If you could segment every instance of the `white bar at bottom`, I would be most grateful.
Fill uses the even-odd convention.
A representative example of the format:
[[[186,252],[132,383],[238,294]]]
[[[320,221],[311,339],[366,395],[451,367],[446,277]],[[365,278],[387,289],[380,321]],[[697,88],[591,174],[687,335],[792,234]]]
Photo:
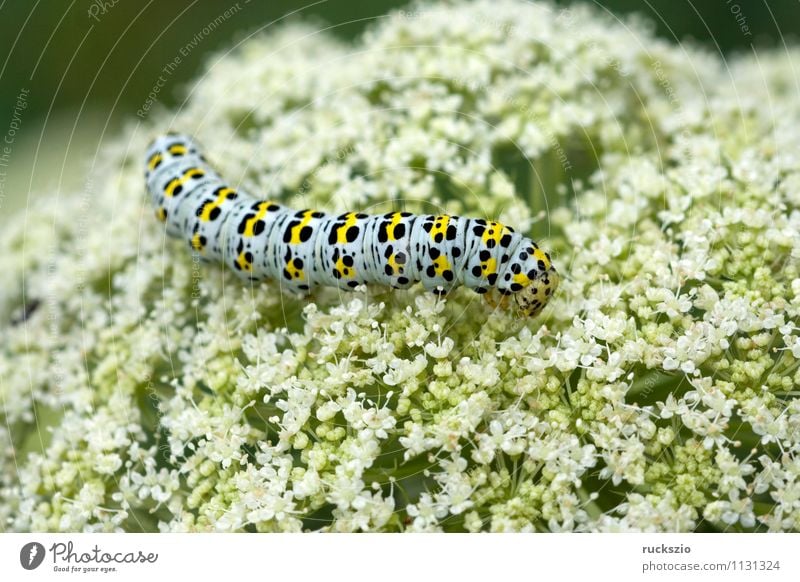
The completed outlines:
[[[800,580],[800,534],[262,534],[31,534],[0,534],[0,570],[3,580],[111,580],[118,581],[215,579],[221,582],[252,580],[276,581],[337,580],[356,582],[492,581],[561,580],[585,575],[587,580],[749,580]]]

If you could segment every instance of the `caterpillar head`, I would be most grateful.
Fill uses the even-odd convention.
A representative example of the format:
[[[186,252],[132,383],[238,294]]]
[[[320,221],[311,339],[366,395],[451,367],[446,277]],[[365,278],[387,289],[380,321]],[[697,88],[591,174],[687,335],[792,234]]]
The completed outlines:
[[[550,255],[530,239],[523,238],[516,248],[498,282],[497,290],[508,298],[513,297],[519,313],[525,317],[534,317],[539,314],[556,291],[560,281],[560,277],[552,263]]]
[[[519,310],[525,317],[534,317],[539,314],[556,291],[560,282],[560,277],[556,269],[552,267],[541,273],[534,278],[529,285],[514,294],[514,298],[517,304]]]

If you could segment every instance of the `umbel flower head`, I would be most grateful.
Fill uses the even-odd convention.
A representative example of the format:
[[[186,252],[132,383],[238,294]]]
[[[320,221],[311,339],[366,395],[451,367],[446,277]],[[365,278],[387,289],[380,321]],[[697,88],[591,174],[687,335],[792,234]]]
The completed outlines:
[[[6,530],[87,531],[788,531],[800,529],[800,325],[800,106],[794,94],[799,53],[769,54],[723,63],[706,53],[656,40],[642,22],[619,23],[595,9],[484,0],[470,3],[420,4],[375,23],[354,47],[300,24],[277,27],[212,61],[179,110],[159,110],[106,146],[83,191],[49,198],[0,233],[0,400],[0,520]],[[283,296],[275,283],[244,285],[220,267],[197,263],[152,217],[141,174],[141,156],[153,136],[173,129],[196,135],[232,182],[297,208],[378,212],[394,208],[496,218],[547,244],[563,278],[558,293],[540,317],[526,322],[487,307],[468,289],[442,299],[422,291],[320,292],[307,301]]]

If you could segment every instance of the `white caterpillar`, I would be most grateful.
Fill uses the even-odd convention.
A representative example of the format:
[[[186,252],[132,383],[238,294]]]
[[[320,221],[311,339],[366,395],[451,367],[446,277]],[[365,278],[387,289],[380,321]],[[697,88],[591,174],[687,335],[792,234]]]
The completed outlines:
[[[415,215],[404,211],[372,216],[352,211],[335,217],[310,209],[296,211],[273,202],[260,200],[230,188],[206,161],[195,141],[186,136],[170,134],[157,138],[147,150],[145,177],[158,218],[165,223],[169,235],[186,239],[195,253],[206,259],[223,261],[242,277],[251,280],[274,279],[293,292],[306,293],[320,285],[351,289],[370,282],[404,289],[417,282],[441,295],[460,284],[488,297],[498,294],[493,300],[507,306],[511,297],[522,314],[533,317],[541,311],[558,286],[559,276],[548,255],[534,241],[497,222],[446,215]]]

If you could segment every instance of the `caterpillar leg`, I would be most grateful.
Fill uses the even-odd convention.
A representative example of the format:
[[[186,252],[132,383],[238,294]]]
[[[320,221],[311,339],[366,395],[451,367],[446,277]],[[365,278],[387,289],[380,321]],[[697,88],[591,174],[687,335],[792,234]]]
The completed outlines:
[[[487,291],[483,296],[487,304],[493,308],[498,308],[506,310],[510,308],[512,304],[509,295],[502,294],[501,292],[494,288]]]

